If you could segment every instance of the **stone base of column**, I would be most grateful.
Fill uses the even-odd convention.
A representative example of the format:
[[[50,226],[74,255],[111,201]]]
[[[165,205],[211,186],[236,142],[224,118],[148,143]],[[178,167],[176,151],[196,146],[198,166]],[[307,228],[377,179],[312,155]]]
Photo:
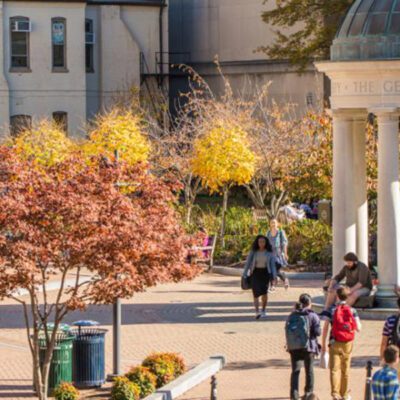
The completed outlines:
[[[379,285],[377,295],[377,299],[378,307],[381,308],[386,308],[397,307],[397,302],[398,298],[395,292],[394,291],[394,285]]]

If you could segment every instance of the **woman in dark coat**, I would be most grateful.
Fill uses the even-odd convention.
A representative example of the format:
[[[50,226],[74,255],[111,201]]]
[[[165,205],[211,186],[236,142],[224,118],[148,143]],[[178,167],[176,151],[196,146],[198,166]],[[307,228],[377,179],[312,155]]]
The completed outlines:
[[[266,316],[266,310],[268,299],[268,289],[270,282],[276,279],[275,258],[273,255],[271,246],[267,238],[262,235],[258,235],[254,242],[251,250],[246,262],[243,274],[244,277],[250,277],[251,285],[254,298],[254,303],[256,315],[256,319],[265,318]],[[261,299],[261,313],[260,310],[260,297]]]

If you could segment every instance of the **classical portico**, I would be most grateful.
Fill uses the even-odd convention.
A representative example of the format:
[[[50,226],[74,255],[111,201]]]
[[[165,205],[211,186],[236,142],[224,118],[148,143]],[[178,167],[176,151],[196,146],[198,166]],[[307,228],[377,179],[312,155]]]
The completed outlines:
[[[394,287],[400,284],[400,198],[399,175],[399,138],[400,92],[400,0],[356,0],[346,17],[331,48],[331,61],[316,63],[317,69],[327,75],[331,81],[331,108],[333,120],[333,272],[337,272],[343,265],[343,255],[350,251],[356,252],[362,262],[368,262],[368,212],[366,174],[366,121],[368,114],[373,114],[376,118],[378,129],[378,259],[379,281],[378,300],[382,306],[392,304],[395,298]]]

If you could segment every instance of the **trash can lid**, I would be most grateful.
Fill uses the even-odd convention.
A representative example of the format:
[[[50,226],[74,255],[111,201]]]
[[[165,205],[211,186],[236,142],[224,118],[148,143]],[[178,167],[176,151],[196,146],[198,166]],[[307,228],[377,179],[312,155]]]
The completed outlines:
[[[91,320],[78,320],[80,321],[76,321],[71,325],[75,326],[82,327],[87,327],[98,326],[99,324],[99,322]]]
[[[58,330],[62,332],[68,333],[70,331],[70,327],[69,325],[64,323],[60,323],[58,327]],[[55,324],[53,323],[47,323],[47,328],[49,331],[53,331],[55,326]],[[44,326],[41,326],[40,330],[44,330],[43,327]]]

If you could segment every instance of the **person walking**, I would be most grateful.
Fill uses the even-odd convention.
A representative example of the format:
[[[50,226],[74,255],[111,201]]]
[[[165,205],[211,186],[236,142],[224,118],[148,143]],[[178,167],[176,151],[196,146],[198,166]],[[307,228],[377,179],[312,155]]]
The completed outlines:
[[[276,279],[275,259],[273,255],[271,246],[267,238],[262,235],[258,235],[253,243],[252,248],[247,258],[243,274],[244,278],[250,277],[250,281],[253,294],[256,317],[257,320],[266,317],[266,309],[268,301],[268,289],[270,281]],[[260,297],[261,299],[261,313],[260,310]]]
[[[286,234],[283,229],[280,228],[278,220],[274,218],[270,220],[270,228],[266,235],[272,247],[272,250],[275,258],[275,262],[277,273],[277,275],[284,283],[285,290],[289,288],[289,281],[283,269],[288,265],[288,240]],[[271,291],[274,291],[277,282],[272,280]]]
[[[329,327],[331,324],[329,344],[329,348],[330,362],[329,361],[332,400],[350,400],[349,387],[349,376],[352,350],[356,332],[361,332],[361,323],[357,311],[346,303],[350,294],[349,288],[345,287],[340,287],[337,291],[337,303],[329,310],[324,311],[321,315],[321,319],[325,320],[322,337],[322,354],[326,353],[327,349],[327,342]]]
[[[320,321],[318,315],[311,309],[312,305],[312,301],[310,295],[306,294],[302,294],[299,298],[299,300],[295,307],[295,311],[291,313],[285,325],[285,329],[287,345],[287,349],[290,354],[292,372],[291,372],[290,395],[290,400],[299,400],[299,379],[302,365],[304,364],[306,378],[305,389],[305,393],[302,399],[309,399],[314,390],[314,358],[319,352],[319,347],[317,339],[321,334],[321,330]]]
[[[372,391],[374,400],[398,400],[400,392],[400,388],[399,383],[397,370],[399,361],[399,347],[390,344],[384,351],[384,363],[383,368],[379,370],[373,375],[372,382]]]
[[[398,310],[397,314],[390,315],[386,320],[383,329],[380,349],[380,354],[381,362],[384,363],[384,353],[386,349],[389,345],[394,345],[400,348],[400,298],[397,299]]]

